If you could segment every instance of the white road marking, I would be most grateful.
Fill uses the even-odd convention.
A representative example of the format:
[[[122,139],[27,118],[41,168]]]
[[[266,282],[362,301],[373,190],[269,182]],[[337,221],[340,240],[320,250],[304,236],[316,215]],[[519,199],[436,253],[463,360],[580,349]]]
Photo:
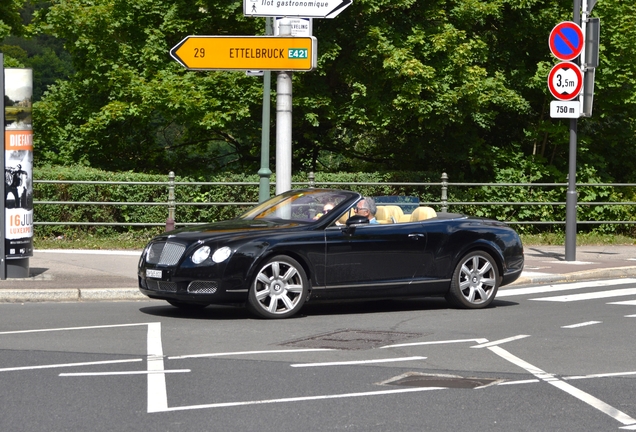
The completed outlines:
[[[18,371],[57,368],[71,367],[88,366],[96,365],[113,364],[122,363],[141,362],[143,359],[128,359],[126,360],[118,360],[104,361],[86,362],[76,363],[56,364],[42,365],[32,366],[16,367],[6,368],[0,369],[0,372]]]
[[[547,297],[530,299],[536,301],[566,302],[586,300],[625,296],[636,294],[636,288],[626,288],[624,289],[618,289],[612,290],[578,294],[574,294],[562,296]]]
[[[635,317],[636,317],[636,314],[632,314],[634,315],[625,315],[624,317],[630,318]]]
[[[390,390],[355,393],[323,395],[275,399],[220,403],[175,407],[168,408],[164,411],[179,411],[200,409],[230,407],[263,404],[297,402],[319,400],[375,396],[419,392],[434,390],[438,390],[447,389],[444,387],[429,387],[427,388],[414,388]]]
[[[141,375],[157,373],[187,373],[192,371],[189,369],[176,369],[174,370],[168,370],[146,371],[130,371],[108,372],[96,372],[90,373],[86,372],[78,373],[62,373],[58,376],[71,377],[99,376],[105,376],[128,375]]]
[[[612,302],[606,304],[619,305],[628,305],[632,306],[636,305],[636,300],[630,300],[626,301]]]
[[[164,369],[164,364],[162,343],[161,336],[161,323],[157,322],[148,324],[147,342],[147,366],[148,372],[160,372],[147,374],[147,413],[166,411],[167,407],[167,393],[165,376]]]
[[[531,336],[529,335],[520,335],[508,338],[490,342],[481,344],[479,345],[472,346],[469,348],[482,348],[499,345],[505,343],[516,340],[522,339]]]
[[[115,328],[138,326],[147,326],[147,392],[147,406],[148,412],[159,412],[167,410],[167,394],[164,363],[161,336],[161,322],[154,322],[152,323],[141,323],[110,325],[71,327],[0,332],[0,335],[22,334],[33,333],[78,330],[85,330]],[[118,362],[135,361],[141,361],[141,359],[136,359],[132,360],[122,360]],[[64,367],[66,366],[48,365],[46,367]],[[33,366],[29,369],[43,368],[44,367]],[[98,364],[96,362],[83,364]],[[67,364],[70,366],[82,364]],[[116,361],[112,361],[108,363],[113,363]]]
[[[103,325],[93,326],[71,327],[60,328],[44,329],[23,330],[19,331],[12,331],[0,332],[0,335],[17,334],[48,332],[64,331],[75,330],[100,329],[111,328],[126,327],[135,326],[145,326],[150,324],[148,323],[134,323],[130,324]]]
[[[608,377],[621,376],[625,376],[636,375],[636,374],[635,370],[631,372],[620,372],[614,373],[594,374],[582,376],[577,376],[563,377],[564,380],[575,380],[582,379],[599,378]]]
[[[290,353],[309,352],[328,351],[332,351],[335,349],[291,349],[287,350],[274,350],[252,351],[230,352],[215,353],[197,354],[192,355],[172,356],[167,358],[171,360],[177,359],[200,358],[210,357],[229,356],[245,355],[260,354],[267,354]]]
[[[609,286],[636,283],[636,278],[628,278],[624,279],[617,279],[601,281],[581,282],[569,283],[522,288],[500,289],[497,294],[496,298],[520,295],[529,295],[550,292],[554,292],[579,289],[585,288]]]
[[[414,356],[412,357],[397,358],[385,359],[365,360],[357,361],[335,362],[311,363],[291,364],[290,367],[311,367],[334,366],[352,365],[373,364],[380,363],[399,362],[408,361],[423,360],[427,358],[427,357]]]
[[[65,374],[59,376],[118,375],[147,374],[148,391],[147,400],[149,413],[264,404],[294,402],[317,400],[385,395],[446,389],[445,387],[421,388],[414,388],[368,392],[298,397],[237,402],[229,402],[168,408],[165,373],[175,373],[190,372],[190,369],[178,370],[165,370],[161,334],[161,322],[79,327],[2,332],[0,334],[17,334],[71,330],[124,327],[144,325],[148,326],[147,337],[147,371],[136,371]],[[608,415],[625,425],[619,429],[636,430],[636,420],[595,397],[567,384],[564,380],[617,376],[636,375],[636,372],[611,373],[568,377],[561,380],[513,355],[499,346],[491,346],[528,336],[521,335],[491,342],[484,338],[425,342],[404,344],[389,345],[381,348],[469,342],[476,342],[487,348],[494,353],[535,375],[538,379],[549,383]],[[142,359],[121,360],[47,365],[0,369],[0,371],[36,369],[133,362],[143,361]],[[170,357],[175,359],[197,357],[205,357],[236,354],[246,354],[284,352],[329,351],[329,349],[303,350],[252,351],[234,353],[220,353],[186,356]],[[518,381],[500,383],[497,385],[508,385],[538,382],[538,380],[522,380]],[[426,357],[412,357],[399,359],[391,359],[387,361],[403,361],[413,359],[426,359]],[[382,362],[383,360],[378,361],[344,362],[344,364],[362,364],[370,362]],[[301,368],[308,365],[296,365]]]
[[[544,261],[542,262],[549,263],[559,264],[570,265],[585,265],[592,264],[595,262],[579,261],[565,261],[557,260],[554,260],[550,261]]]
[[[550,274],[548,273],[536,272],[528,271],[523,271],[521,275],[521,277],[527,277],[546,276]]]
[[[485,343],[489,341],[486,339],[480,338],[478,339],[464,339],[456,340],[436,341],[418,342],[412,343],[398,344],[383,346],[379,348],[381,349],[401,347],[411,346],[434,345],[440,344],[463,343],[469,342],[478,343]]]
[[[517,357],[500,347],[489,347],[488,349],[508,361],[526,370],[535,376],[551,385],[564,391],[574,397],[586,403],[596,409],[610,416],[624,425],[631,425],[636,424],[636,420],[632,418],[628,415],[593,396],[557,378],[552,374],[546,372],[536,367]]]
[[[636,371],[632,371],[628,372],[621,372],[611,373],[595,374],[576,376],[561,377],[564,381],[590,379],[610,377],[620,377],[636,375]],[[513,385],[531,383],[537,383],[542,381],[536,379],[530,379],[528,380],[508,381],[499,383],[496,385]]]
[[[530,379],[526,380],[510,381],[498,383],[497,385],[501,386],[510,385],[526,384],[533,383],[537,383],[541,382],[540,380],[536,379]]]
[[[561,328],[568,329],[578,328],[581,327],[598,324],[602,323],[602,321],[587,321],[589,322],[584,322],[576,324],[561,326]]]

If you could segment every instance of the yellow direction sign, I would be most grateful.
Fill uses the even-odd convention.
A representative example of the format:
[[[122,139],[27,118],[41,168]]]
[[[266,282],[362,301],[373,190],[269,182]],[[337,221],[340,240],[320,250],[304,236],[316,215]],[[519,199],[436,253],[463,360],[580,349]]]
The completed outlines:
[[[315,68],[317,63],[317,41],[315,37],[246,36],[188,36],[173,48],[170,52],[171,56],[185,67],[194,70],[258,70],[291,71],[309,71]]]

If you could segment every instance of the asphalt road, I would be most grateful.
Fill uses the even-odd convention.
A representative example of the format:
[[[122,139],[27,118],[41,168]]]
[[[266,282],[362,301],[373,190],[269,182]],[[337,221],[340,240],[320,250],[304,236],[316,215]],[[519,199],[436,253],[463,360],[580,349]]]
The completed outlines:
[[[255,319],[242,309],[211,306],[195,314],[183,312],[158,301],[82,302],[0,304],[0,365],[2,412],[0,430],[13,431],[296,431],[587,431],[636,430],[634,339],[636,320],[636,279],[515,287],[500,291],[493,308],[477,311],[453,310],[441,299],[330,304],[308,304],[297,319],[267,321]]]

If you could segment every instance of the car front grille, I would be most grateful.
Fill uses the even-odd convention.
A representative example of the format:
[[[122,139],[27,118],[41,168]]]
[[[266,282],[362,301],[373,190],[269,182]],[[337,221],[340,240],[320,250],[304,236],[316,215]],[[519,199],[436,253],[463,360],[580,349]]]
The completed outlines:
[[[185,246],[178,243],[160,241],[162,242],[156,242],[151,245],[146,254],[146,262],[150,264],[174,266],[179,262],[185,250]]]
[[[146,279],[145,282],[147,289],[155,291],[172,292],[177,292],[177,283],[173,282],[163,281],[150,279]]]
[[[217,291],[218,287],[218,283],[215,281],[193,281],[188,285],[187,289],[188,293],[201,294],[213,294]]]

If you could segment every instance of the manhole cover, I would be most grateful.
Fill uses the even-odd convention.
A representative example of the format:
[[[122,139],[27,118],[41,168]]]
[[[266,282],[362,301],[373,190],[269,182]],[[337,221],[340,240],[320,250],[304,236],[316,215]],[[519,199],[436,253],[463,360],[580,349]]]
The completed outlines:
[[[411,372],[413,373],[407,373],[383,382],[380,384],[387,385],[391,385],[413,387],[432,387],[455,388],[472,389],[503,381],[499,379],[483,378],[469,378],[451,375],[434,375]]]
[[[289,346],[309,348],[319,348],[349,350],[353,350],[370,349],[392,344],[402,340],[423,336],[422,334],[410,333],[392,332],[357,330],[349,330],[347,329],[291,341],[281,344],[284,346]]]

